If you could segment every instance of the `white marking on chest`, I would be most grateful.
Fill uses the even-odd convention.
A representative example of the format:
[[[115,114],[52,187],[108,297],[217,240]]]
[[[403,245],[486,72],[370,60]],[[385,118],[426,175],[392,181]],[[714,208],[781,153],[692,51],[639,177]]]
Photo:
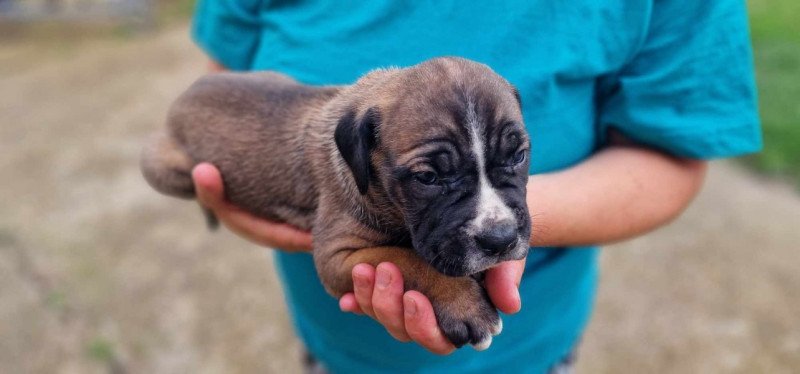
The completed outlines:
[[[471,149],[474,154],[477,165],[479,183],[478,184],[478,201],[475,218],[468,225],[473,235],[480,231],[488,225],[496,224],[500,222],[509,221],[517,222],[511,210],[500,197],[495,189],[489,181],[486,170],[485,145],[482,134],[480,121],[475,110],[474,103],[469,99],[467,106],[467,113],[466,118],[468,130],[470,135]]]

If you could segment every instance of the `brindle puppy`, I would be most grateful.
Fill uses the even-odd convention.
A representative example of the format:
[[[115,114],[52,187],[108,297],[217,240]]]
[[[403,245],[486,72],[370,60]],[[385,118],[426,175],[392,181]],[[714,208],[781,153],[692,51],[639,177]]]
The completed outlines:
[[[460,58],[438,58],[404,69],[396,68],[372,71],[348,87],[308,87],[278,73],[218,74],[202,77],[175,102],[169,114],[167,134],[157,138],[143,151],[142,168],[146,180],[161,193],[188,198],[195,196],[190,171],[198,162],[210,162],[221,170],[228,200],[258,216],[285,222],[313,231],[315,264],[326,290],[337,297],[353,290],[351,270],[358,263],[376,264],[386,261],[396,264],[403,272],[406,289],[417,289],[431,299],[440,327],[455,346],[470,343],[479,349],[487,348],[502,326],[497,312],[475,275],[502,261],[521,259],[527,255],[530,227],[526,196],[529,145],[515,88],[486,66]]]

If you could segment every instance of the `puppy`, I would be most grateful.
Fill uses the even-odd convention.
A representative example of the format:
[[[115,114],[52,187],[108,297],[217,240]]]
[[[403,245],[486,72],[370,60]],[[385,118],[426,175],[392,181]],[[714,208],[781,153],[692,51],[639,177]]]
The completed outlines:
[[[350,86],[312,87],[277,73],[220,73],[201,78],[176,100],[169,113],[166,133],[158,136],[144,149],[141,164],[144,176],[154,189],[169,195],[191,199],[195,194],[190,172],[195,164],[209,161],[221,170],[228,200],[255,215],[313,230],[315,266],[327,291],[336,298],[353,290],[351,270],[358,263],[392,262],[402,270],[406,289],[417,289],[431,300],[439,326],[456,347],[469,343],[478,349],[486,349],[503,324],[476,275],[502,261],[525,258],[531,230],[526,198],[529,145],[516,89],[485,65],[459,58],[437,58],[408,68],[375,69]]]

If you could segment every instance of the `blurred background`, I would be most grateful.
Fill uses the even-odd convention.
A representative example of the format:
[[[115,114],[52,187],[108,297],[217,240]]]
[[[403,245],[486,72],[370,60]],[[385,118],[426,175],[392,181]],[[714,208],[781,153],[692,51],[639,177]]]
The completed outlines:
[[[169,103],[206,69],[206,59],[187,37],[193,0],[0,0],[0,259],[0,373],[53,373],[300,372],[298,346],[291,330],[267,249],[257,248],[227,232],[207,233],[196,205],[162,196],[148,188],[138,171],[138,155],[146,135],[161,127]],[[580,350],[579,373],[656,372],[721,372],[800,373],[800,0],[750,0],[749,4],[766,148],[761,154],[738,160],[713,163],[704,191],[682,218],[653,234],[605,249],[602,259],[602,274],[596,312]]]

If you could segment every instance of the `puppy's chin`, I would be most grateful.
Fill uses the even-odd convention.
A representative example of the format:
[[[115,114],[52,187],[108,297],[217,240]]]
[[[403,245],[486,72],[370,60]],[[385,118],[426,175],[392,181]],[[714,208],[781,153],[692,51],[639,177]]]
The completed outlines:
[[[502,262],[518,260],[524,259],[527,256],[529,248],[527,244],[529,242],[520,238],[518,241],[519,244],[513,249],[501,255],[484,255],[479,249],[473,257],[466,261],[467,265],[466,275],[472,275],[486,270],[493,267]]]
[[[487,255],[473,244],[465,247],[469,248],[458,248],[460,251],[448,250],[450,248],[440,248],[439,254],[430,254],[435,251],[427,251],[428,255],[422,255],[430,265],[439,272],[447,276],[456,277],[462,277],[477,274],[497,265],[499,263],[507,261],[520,260],[526,257],[528,253],[528,240],[522,240],[525,238],[519,238],[518,244],[514,249],[499,256],[495,255]]]

